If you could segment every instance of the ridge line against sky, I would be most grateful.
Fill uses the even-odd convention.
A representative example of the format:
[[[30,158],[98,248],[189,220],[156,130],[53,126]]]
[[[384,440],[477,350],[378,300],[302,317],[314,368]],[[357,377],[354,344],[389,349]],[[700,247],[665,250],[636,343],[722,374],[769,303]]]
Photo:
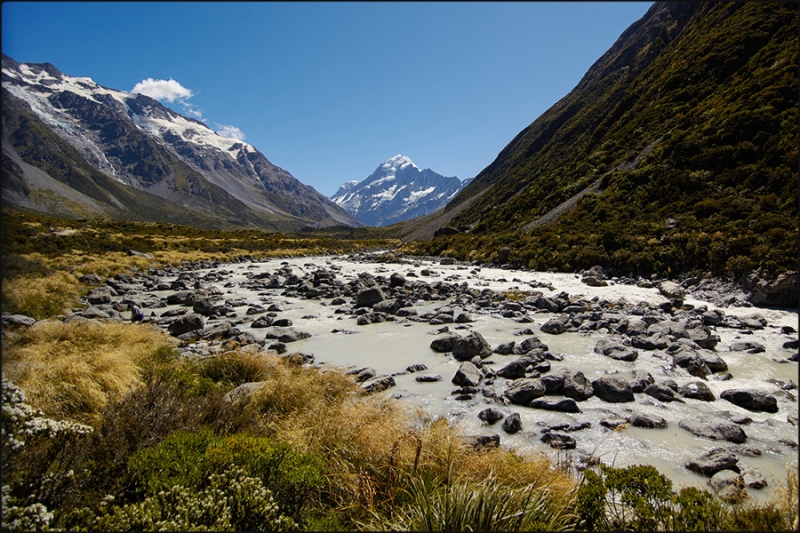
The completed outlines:
[[[327,196],[348,180],[362,181],[382,162],[398,153],[408,156],[417,166],[464,180],[476,176],[523,129],[572,90],[591,65],[611,47],[624,30],[643,16],[653,2],[230,2],[5,2],[2,6],[2,52],[21,63],[51,63],[66,75],[88,77],[108,88],[147,94],[183,115],[201,120],[220,134],[245,140],[274,163]]]

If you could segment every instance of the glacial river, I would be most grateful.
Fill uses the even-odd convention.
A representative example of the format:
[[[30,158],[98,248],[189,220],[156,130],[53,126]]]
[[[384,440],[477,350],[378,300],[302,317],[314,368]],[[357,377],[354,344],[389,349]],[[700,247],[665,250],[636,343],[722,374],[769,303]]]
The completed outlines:
[[[744,307],[722,308],[726,316],[764,317],[769,326],[747,333],[733,328],[716,328],[720,339],[715,351],[726,361],[733,378],[727,381],[706,380],[717,399],[711,403],[687,398],[684,403],[662,403],[645,394],[637,394],[635,403],[607,403],[596,397],[578,403],[581,413],[564,413],[493,402],[479,394],[467,402],[454,399],[452,379],[460,363],[449,354],[436,353],[429,347],[440,327],[397,317],[396,321],[358,326],[353,315],[334,313],[338,307],[327,301],[280,296],[283,289],[253,291],[241,286],[253,273],[277,271],[286,262],[300,278],[321,268],[331,270],[341,282],[351,281],[360,271],[387,277],[393,272],[417,274],[422,281],[466,282],[471,288],[505,291],[541,291],[548,297],[564,290],[573,298],[640,301],[658,304],[668,300],[655,289],[611,283],[608,287],[589,287],[573,274],[518,271],[457,265],[442,265],[435,261],[415,261],[410,264],[353,262],[342,256],[267,260],[263,262],[229,264],[215,270],[227,270],[225,281],[217,284],[226,298],[240,298],[257,305],[279,304],[278,318],[291,318],[294,329],[311,333],[312,337],[289,344],[289,354],[298,351],[315,355],[315,364],[349,368],[373,367],[379,374],[395,374],[418,362],[429,367],[421,372],[395,375],[396,386],[382,393],[395,396],[410,406],[420,406],[432,417],[443,417],[462,426],[466,435],[500,434],[501,446],[524,452],[541,452],[562,463],[590,453],[607,464],[620,467],[635,464],[650,464],[671,478],[676,489],[689,485],[705,486],[705,479],[683,467],[685,463],[711,448],[721,447],[735,451],[743,446],[697,437],[677,425],[680,419],[700,415],[726,418],[749,417],[753,421],[743,427],[748,437],[745,446],[759,450],[761,455],[739,454],[739,464],[757,468],[769,483],[766,489],[749,491],[756,499],[768,495],[777,484],[785,483],[788,465],[798,466],[797,429],[798,405],[797,390],[782,390],[782,384],[798,381],[798,363],[784,360],[794,352],[781,346],[793,337],[780,333],[780,326],[799,327],[797,310]],[[602,332],[550,334],[539,331],[540,325],[557,315],[545,312],[527,313],[534,322],[522,324],[498,314],[472,314],[474,322],[464,325],[448,324],[449,330],[464,334],[471,330],[480,332],[492,347],[522,338],[513,333],[528,326],[549,347],[549,351],[563,356],[563,361],[551,361],[552,372],[560,368],[583,372],[590,381],[609,373],[631,380],[634,369],[647,371],[657,380],[674,379],[679,385],[698,380],[681,369],[671,369],[670,359],[661,352],[640,350],[635,362],[618,361],[592,351]],[[776,396],[779,408],[777,414],[751,412],[719,398],[721,391],[736,388],[754,388]],[[591,422],[590,428],[570,433],[578,441],[576,450],[554,451],[539,440],[541,428],[563,423],[576,424]],[[598,423],[602,418],[628,416],[632,411],[658,415],[668,420],[666,429],[648,429],[630,426],[612,432]],[[505,414],[520,413],[523,429],[517,434],[506,434],[499,423],[488,425],[476,417],[481,410],[494,406]],[[759,342],[767,351],[757,354],[729,351],[730,344],[743,340]],[[519,356],[492,354],[483,364],[498,370]],[[443,306],[450,301],[418,301],[413,305],[419,315]],[[249,328],[250,319],[236,326],[261,340],[265,330]],[[415,379],[420,373],[441,375],[441,381],[420,383]],[[718,309],[715,305],[687,297],[684,303]],[[493,387],[499,396],[504,392],[506,380],[498,377]],[[553,289],[529,286],[532,281],[551,285]],[[432,275],[419,276],[423,269],[433,270]],[[195,272],[200,278],[209,270]]]

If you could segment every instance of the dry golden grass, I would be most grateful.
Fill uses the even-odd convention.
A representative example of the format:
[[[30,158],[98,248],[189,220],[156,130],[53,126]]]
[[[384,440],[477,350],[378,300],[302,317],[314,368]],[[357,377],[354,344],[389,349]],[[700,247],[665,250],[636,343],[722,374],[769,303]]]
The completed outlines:
[[[97,422],[100,413],[112,397],[126,392],[140,380],[141,366],[157,360],[159,348],[172,346],[174,341],[155,327],[131,324],[89,322],[85,323],[67,323],[43,321],[23,332],[16,338],[4,339],[2,369],[5,376],[19,385],[25,392],[31,404],[52,417],[65,418],[87,423]]]
[[[38,319],[49,318],[69,310],[73,307],[79,305],[79,284],[75,276],[67,272],[58,271],[47,276],[41,277],[17,277],[12,280],[3,280],[2,291],[2,303],[4,312],[29,316]]]
[[[329,497],[336,501],[339,508],[357,517],[367,518],[371,510],[390,505],[413,478],[435,478],[449,483],[462,482],[479,484],[491,475],[510,488],[533,487],[544,489],[554,498],[568,500],[577,483],[569,474],[554,468],[544,455],[521,456],[503,449],[475,450],[465,442],[460,428],[450,425],[446,419],[432,420],[420,411],[415,412],[384,394],[364,396],[350,377],[331,371],[308,370],[281,364],[273,367],[249,408],[252,419],[260,419],[259,432],[287,442],[298,452],[313,452],[326,459],[329,483]]]

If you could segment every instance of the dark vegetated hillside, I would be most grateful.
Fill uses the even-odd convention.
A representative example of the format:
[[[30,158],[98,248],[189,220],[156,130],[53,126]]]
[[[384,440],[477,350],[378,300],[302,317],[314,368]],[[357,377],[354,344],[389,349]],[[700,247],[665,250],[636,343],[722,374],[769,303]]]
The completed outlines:
[[[482,191],[486,192],[454,218],[450,225],[471,225],[471,232],[412,243],[405,250],[415,253],[446,254],[464,259],[493,260],[500,247],[511,247],[510,261],[538,269],[576,270],[598,264],[628,272],[672,274],[691,271],[740,274],[760,267],[772,274],[798,267],[798,4],[783,2],[657,3],[590,69],[574,90],[518,135],[500,154],[446,209],[452,209]],[[541,224],[536,220],[594,183],[595,188],[557,219]]]

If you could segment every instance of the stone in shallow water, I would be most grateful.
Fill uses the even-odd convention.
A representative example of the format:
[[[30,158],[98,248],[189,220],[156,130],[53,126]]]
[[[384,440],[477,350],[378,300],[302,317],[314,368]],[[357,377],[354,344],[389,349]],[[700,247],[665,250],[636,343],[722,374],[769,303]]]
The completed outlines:
[[[732,453],[727,451],[722,448],[713,448],[685,464],[687,469],[697,472],[709,477],[719,471],[734,468],[738,462],[738,458]]]
[[[720,395],[720,398],[751,411],[756,412],[763,412],[774,413],[778,411],[777,400],[772,396],[762,391],[751,389],[731,389],[723,391]]]

